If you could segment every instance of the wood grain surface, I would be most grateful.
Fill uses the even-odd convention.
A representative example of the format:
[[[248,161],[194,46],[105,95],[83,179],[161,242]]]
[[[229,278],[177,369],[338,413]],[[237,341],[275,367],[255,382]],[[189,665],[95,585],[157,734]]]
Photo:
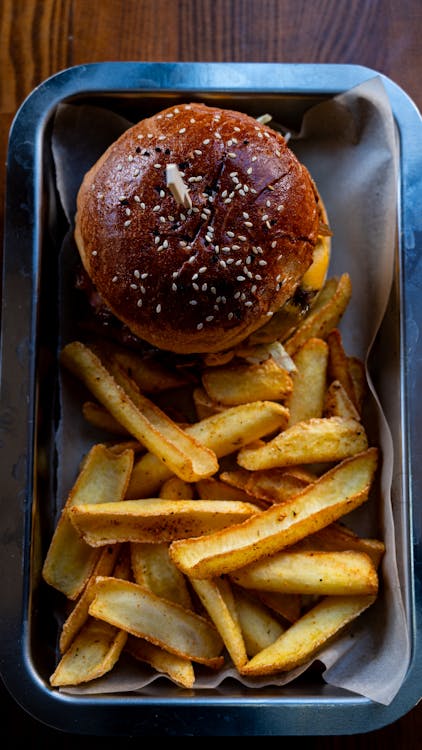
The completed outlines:
[[[115,60],[168,61],[300,62],[360,64],[382,72],[402,87],[420,108],[422,104],[422,0],[0,0],[0,232],[3,224],[4,185],[7,139],[13,117],[26,96],[42,81],[62,69],[82,63]],[[416,749],[422,747],[422,709],[420,705],[390,726],[366,734],[336,737],[299,737],[285,738],[289,748],[310,746],[316,750],[355,750]],[[0,694],[4,717],[0,734],[6,749],[24,739],[29,747],[91,748],[110,748],[122,741],[65,735],[43,725],[22,711],[2,687]],[[139,747],[139,739],[124,739],[124,748]]]

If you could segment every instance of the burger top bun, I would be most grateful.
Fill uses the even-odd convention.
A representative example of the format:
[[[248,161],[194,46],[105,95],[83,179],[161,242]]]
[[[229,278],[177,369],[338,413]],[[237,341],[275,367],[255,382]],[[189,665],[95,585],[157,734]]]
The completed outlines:
[[[161,349],[182,353],[216,352],[230,348],[269,320],[272,314],[293,296],[312,261],[324,212],[317,191],[308,172],[288,147],[280,134],[245,114],[194,103],[174,106],[136,124],[124,133],[86,174],[78,194],[75,237],[85,270],[107,306],[136,336]],[[191,199],[186,207],[176,200],[167,182],[165,169],[168,164],[175,164]]]

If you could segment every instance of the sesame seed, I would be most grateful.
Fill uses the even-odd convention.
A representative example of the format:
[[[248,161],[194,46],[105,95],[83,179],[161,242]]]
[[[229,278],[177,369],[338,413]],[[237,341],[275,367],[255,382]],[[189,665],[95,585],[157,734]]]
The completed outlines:
[[[150,140],[151,139],[153,138],[153,134],[152,133],[148,133],[147,136]]]
[[[240,132],[240,128],[238,126],[234,126],[234,131],[236,132]]]
[[[180,247],[185,247],[187,246],[187,242],[182,240],[178,242]]]
[[[281,204],[277,206],[277,211],[282,211],[284,208],[284,204]]]
[[[273,185],[268,185],[268,189],[272,191],[274,191],[274,189],[275,189]]]
[[[165,217],[161,216],[160,215],[159,220],[161,223],[165,223],[166,219],[165,221]]]
[[[227,265],[229,265],[233,263],[234,262],[234,258],[228,258],[226,261]]]
[[[255,154],[253,157],[252,155],[251,161],[254,162],[257,160],[257,156]]]
[[[276,155],[280,157],[281,156],[281,152],[278,150],[276,150]]]
[[[195,118],[191,117],[193,118],[190,118],[190,123],[193,124],[196,122]]]
[[[166,240],[168,239],[164,240],[163,244],[163,248],[166,249],[168,248],[168,240]]]
[[[169,215],[168,218],[169,221],[172,222],[174,221],[174,217],[173,215]]]
[[[208,145],[210,142],[210,138],[209,140],[208,138],[204,140],[203,143],[204,145]]]
[[[192,286],[195,291],[199,291],[199,287],[197,283],[193,281]]]
[[[160,313],[161,311],[161,304],[158,304],[156,307],[156,313]]]
[[[185,221],[186,219],[186,215],[182,213],[180,213],[180,219],[181,221]]]
[[[207,292],[207,283],[203,283],[205,284],[202,284],[201,290],[205,292],[206,290]]]
[[[236,277],[236,280],[240,282],[244,281],[246,280],[244,276],[240,275]]]
[[[252,285],[251,290],[252,293],[255,293],[257,289],[257,285],[253,284],[255,285]]]
[[[141,279],[146,279],[148,277],[148,273],[147,272],[142,274],[141,275]]]
[[[140,203],[140,197],[137,195],[134,196],[134,201],[138,203]]]
[[[158,138],[159,141],[161,141],[165,140],[166,136],[164,135],[160,135]]]
[[[261,140],[263,137],[263,136],[261,132],[258,132],[258,136]]]
[[[198,323],[196,327],[198,331],[199,330],[202,330],[203,326],[203,323]]]
[[[247,212],[243,212],[243,218],[247,219],[249,218],[249,214]]]
[[[130,288],[136,290],[138,288],[136,284],[132,283],[131,285],[130,283]]]
[[[136,271],[135,269],[133,273],[135,277],[135,278],[139,279],[140,277],[140,273],[138,269],[136,269]]]
[[[255,274],[255,279],[258,281],[262,281],[262,276],[258,274]]]
[[[249,221],[245,221],[244,223],[246,227],[253,227],[253,223]]]
[[[228,205],[229,204],[233,201],[232,200],[231,198],[227,198],[224,200],[224,204]]]
[[[207,321],[205,322],[211,322],[214,318],[214,316],[212,315],[208,315],[210,316],[207,316],[205,320]]]
[[[203,211],[201,214],[201,218],[205,220],[209,219],[208,218],[207,213],[206,215]]]
[[[130,226],[131,222],[130,218],[129,220],[128,220],[124,222],[124,226],[126,227]]]
[[[243,242],[247,240],[247,237],[243,235],[238,235],[238,239]]]
[[[160,190],[159,194],[161,198],[164,198],[165,196],[165,192],[164,190]]]
[[[208,267],[204,266],[199,269],[199,273],[201,273],[201,274],[205,272],[206,272],[207,268]]]
[[[146,205],[143,201],[142,203],[141,201],[140,206],[144,211],[146,207]]]
[[[195,149],[194,152],[196,155],[200,156],[202,155],[202,151],[198,149]]]
[[[96,250],[95,250],[91,252],[92,256],[97,256],[97,254],[98,254]]]
[[[131,162],[133,161],[133,156],[131,155],[128,156],[128,161]]]
[[[190,299],[189,304],[193,306],[197,305],[197,300],[191,300]]]
[[[183,127],[179,129],[179,133],[182,134],[186,132],[186,128]]]
[[[232,250],[236,251],[239,250],[240,250],[240,245],[234,244],[232,246]]]
[[[123,165],[122,164],[118,164],[116,167],[117,172],[118,171],[121,171],[123,167]]]
[[[159,244],[161,240],[160,236],[156,236],[154,240],[154,242],[157,246]]]
[[[249,175],[252,174],[252,167],[249,167],[247,170],[247,174]]]
[[[271,247],[274,248],[276,247],[277,243],[277,241],[275,240],[271,243]],[[260,262],[261,264],[261,261]]]
[[[211,288],[210,286],[210,290],[212,294],[216,294],[216,289],[213,285]]]
[[[267,261],[266,261],[262,259],[261,258],[258,262],[258,265],[261,266],[265,266],[267,265]]]
[[[112,278],[112,282],[115,283],[117,282],[118,278],[119,277],[115,276]]]
[[[226,263],[225,261],[221,259],[220,261],[219,259],[219,265],[220,263],[221,267],[226,268]]]
[[[231,158],[236,158],[236,153],[232,152],[228,152],[228,156]]]
[[[154,166],[154,168],[159,169],[160,169],[162,165],[159,163],[155,163]]]
[[[125,195],[120,195],[118,198],[119,202],[122,202],[128,199],[126,197]]]
[[[138,299],[137,304],[138,307],[141,307],[143,303],[142,299]]]
[[[231,237],[232,239],[235,235],[234,232],[230,231],[227,231],[227,236]]]
[[[215,138],[220,139],[223,137],[219,134],[221,133],[216,132],[214,135],[215,135]]]
[[[152,210],[154,211],[152,212],[157,212],[161,210],[161,206],[158,204],[154,206]]]
[[[198,273],[194,273],[196,274],[193,274],[192,279],[193,280],[197,280],[198,278]]]
[[[230,320],[232,319],[234,314],[232,313],[234,312],[229,312],[227,318],[228,316],[229,321]]]
[[[133,173],[133,176],[136,177],[140,174],[140,170],[137,168],[136,168]]]
[[[211,235],[207,234],[206,236],[205,234],[205,238],[207,242],[212,243],[213,239],[213,237]]]
[[[177,284],[173,282],[172,286],[172,290],[175,291],[177,291]]]

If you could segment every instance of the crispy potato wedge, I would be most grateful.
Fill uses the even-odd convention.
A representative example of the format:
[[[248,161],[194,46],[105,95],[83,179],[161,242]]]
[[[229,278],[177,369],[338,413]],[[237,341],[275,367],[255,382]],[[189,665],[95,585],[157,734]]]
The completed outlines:
[[[288,671],[306,662],[317,655],[321,648],[372,604],[376,597],[372,596],[331,596],[325,598],[290,627],[272,644],[252,658],[242,669],[242,674],[249,675],[261,675],[270,674],[280,671]]]
[[[173,476],[166,480],[162,486],[159,493],[159,497],[163,499],[175,500],[180,499],[193,499],[194,495],[194,489],[193,485],[175,476]]]
[[[385,552],[385,546],[383,542],[377,539],[367,538],[360,537],[342,524],[334,523],[309,536],[299,542],[300,549],[323,550],[351,550],[365,553],[371,558],[375,568],[378,568]]]
[[[378,575],[371,559],[366,553],[348,550],[344,551],[315,551],[311,550],[297,551],[288,550],[258,561],[231,573],[232,581],[245,588],[288,593],[324,595],[343,595],[376,594],[378,590]]]
[[[360,420],[360,414],[354,404],[350,399],[343,386],[338,380],[334,380],[330,384],[325,394],[323,412],[323,417],[340,417],[346,419]]]
[[[351,280],[349,275],[345,273],[337,280],[334,293],[332,293],[332,284],[329,288],[331,296],[322,290],[317,301],[307,316],[302,320],[293,333],[284,344],[286,350],[292,357],[297,351],[309,338],[314,337],[325,339],[331,330],[337,327],[350,301],[352,290]]]
[[[313,418],[319,418],[323,416],[324,399],[326,387],[328,358],[328,344],[320,338],[310,338],[296,353],[294,357],[296,372],[292,374],[293,390],[287,402],[290,414],[289,426],[301,421]]]
[[[195,675],[191,661],[166,651],[155,645],[141,638],[129,636],[126,643],[125,651],[138,660],[148,664],[158,672],[168,675],[172,681],[184,688],[192,688],[195,681]]]
[[[114,366],[112,375],[93,351],[80,342],[76,341],[65,346],[61,353],[61,362],[90,389],[93,394],[128,431],[177,475],[190,482],[211,475],[217,471],[218,464],[215,454],[179,427],[146,397],[142,395],[134,382],[128,377],[123,368]]]
[[[257,449],[247,446],[239,451],[237,460],[241,467],[251,470],[270,469],[275,467],[318,462],[335,462],[364,451],[368,445],[366,433],[361,423],[356,420],[345,419],[338,417],[316,418],[300,422],[288,428],[263,446]]]
[[[220,413],[226,409],[227,407],[212,400],[208,395],[206,391],[201,385],[193,389],[192,395],[198,420],[204,419],[214,414]]]
[[[85,401],[82,407],[82,412],[84,419],[95,427],[108,432],[115,434],[129,437],[129,433],[125,427],[113,417],[107,409],[101,405],[91,401]]]
[[[97,577],[96,596],[90,607],[90,614],[135,636],[140,637],[168,651],[184,658],[216,668],[222,665],[223,659],[220,655],[224,644],[217,630],[208,620],[174,603],[156,596],[138,584],[113,578]]]
[[[255,590],[253,593],[265,606],[280,616],[289,623],[293,623],[300,617],[302,605],[302,596],[295,594],[283,594],[275,592],[260,591]]]
[[[135,582],[148,589],[159,597],[173,601],[188,609],[193,609],[192,602],[185,578],[169,557],[168,547],[166,543],[149,544],[145,543],[133,543],[130,545],[132,570]]]
[[[209,417],[187,428],[186,432],[209,448],[220,458],[232,453],[240,447],[286,426],[289,414],[287,409],[278,403],[256,401],[249,404],[228,408],[223,412]],[[171,469],[167,467],[152,453],[148,453],[135,463],[127,493],[129,499],[153,496],[161,486],[172,474]]]
[[[207,578],[228,573],[255,561],[264,556],[273,554],[340,518],[362,504],[367,499],[377,466],[378,451],[375,447],[343,461],[285,503],[272,506],[268,509],[252,516],[244,522],[198,538],[178,540],[170,544],[170,555],[177,566],[190,577]]]
[[[85,586],[99,559],[100,551],[94,550],[82,539],[71,522],[69,516],[70,509],[75,505],[81,503],[92,506],[96,503],[108,502],[117,503],[124,499],[133,465],[133,451],[128,450],[118,454],[111,452],[102,444],[96,444],[87,456],[77,479],[68,497],[52,538],[43,566],[42,573],[44,580],[73,600],[77,598]]]
[[[249,658],[261,651],[272,643],[283,633],[285,629],[264,604],[238,588],[234,588],[233,591],[236,607],[245,644],[247,653]]]
[[[329,347],[328,372],[329,381],[339,381],[343,387],[351,402],[357,407],[357,401],[353,382],[348,363],[348,358],[344,349],[341,333],[338,328],[334,328],[327,336],[327,343]]]
[[[213,477],[205,480],[201,480],[195,484],[200,498],[210,500],[231,500],[241,502],[253,502],[252,497],[241,489],[231,485],[229,483]]]
[[[245,664],[248,659],[245,645],[230,587],[229,581],[221,579],[207,580],[191,579],[191,583],[219,633],[235,666],[239,668]]]
[[[127,633],[107,623],[98,621],[90,617],[76,636],[69,648],[63,655],[50,679],[50,684],[55,687],[77,685],[99,678],[111,670],[119,658],[127,639]]]
[[[199,536],[212,530],[220,529],[248,518],[260,510],[251,503],[241,503],[233,501],[181,500],[166,500],[158,499],[129,500],[122,503],[102,503],[94,506],[86,504],[74,506],[68,511],[71,522],[87,544],[97,547],[118,542],[126,542],[161,543],[194,536]]]
[[[190,379],[186,373],[176,369],[166,366],[161,362],[151,357],[143,357],[132,351],[123,349],[114,349],[111,355],[112,359],[124,368],[127,373],[135,382],[141,391],[150,394],[160,393],[163,391],[182,387],[190,382]]]
[[[365,365],[360,358],[353,356],[348,356],[348,365],[351,379],[352,379],[355,396],[355,403],[359,413],[362,414],[362,410],[367,390],[367,384],[365,370]]]
[[[245,492],[245,498],[264,501],[265,505],[284,502],[290,497],[298,492],[317,478],[313,475],[300,468],[296,471],[296,467],[257,471],[249,471],[245,469],[223,472],[219,475],[223,481]]]
[[[97,576],[108,576],[112,574],[120,549],[120,545],[115,544],[101,548],[100,553],[92,574],[87,583],[84,589],[64,623],[60,634],[59,645],[60,653],[63,654],[67,651],[75,637],[87,620],[89,607],[94,597],[95,580]]]
[[[212,400],[227,406],[234,406],[258,400],[266,400],[281,401],[290,395],[292,388],[292,379],[289,373],[279,365],[271,357],[258,364],[230,364],[225,366],[206,368],[202,374],[202,381],[205,391]]]

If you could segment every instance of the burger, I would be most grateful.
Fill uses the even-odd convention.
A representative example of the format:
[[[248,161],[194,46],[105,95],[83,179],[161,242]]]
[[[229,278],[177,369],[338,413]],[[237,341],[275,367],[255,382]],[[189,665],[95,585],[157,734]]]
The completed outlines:
[[[255,332],[262,331],[275,314],[279,320],[301,314],[313,304],[325,280],[330,257],[330,234],[324,205],[310,173],[289,148],[283,134],[244,113],[194,102],[171,107],[133,125],[114,142],[85,176],[78,193],[75,223],[75,238],[83,268],[84,283],[100,308],[141,341],[157,349],[180,354],[204,354],[229,350],[247,340]]]

